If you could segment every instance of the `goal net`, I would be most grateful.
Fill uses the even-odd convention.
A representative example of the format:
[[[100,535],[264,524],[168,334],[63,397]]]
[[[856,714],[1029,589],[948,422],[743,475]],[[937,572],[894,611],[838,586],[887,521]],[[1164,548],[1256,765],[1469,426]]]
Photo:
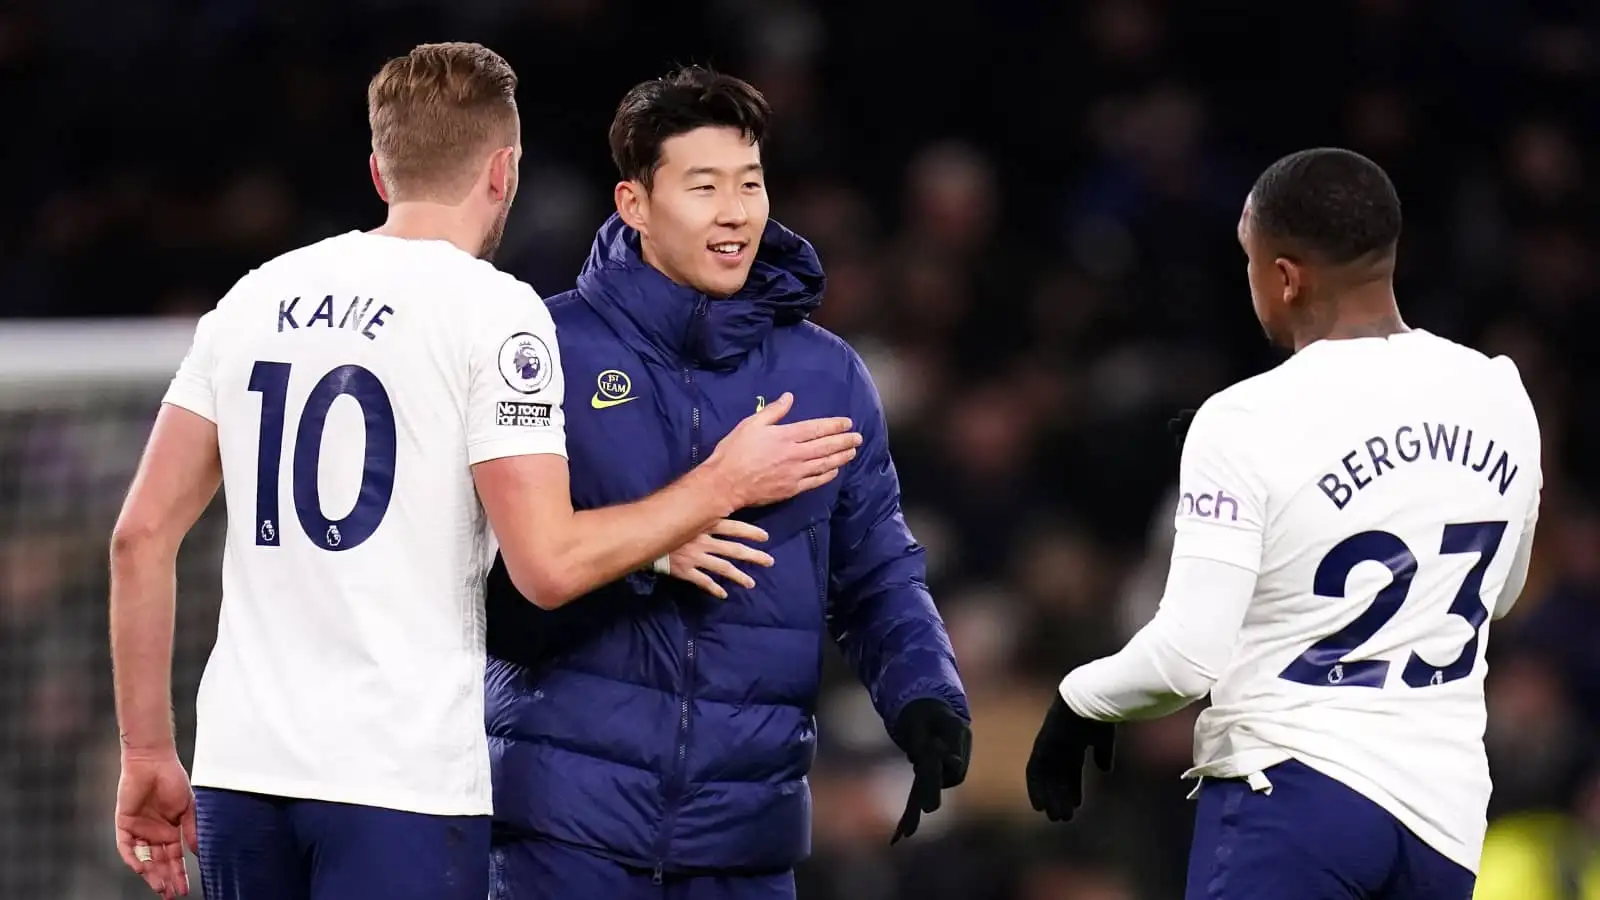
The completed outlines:
[[[118,770],[118,744],[112,701],[107,632],[107,556],[109,535],[163,394],[193,335],[193,320],[38,322],[0,320],[0,899],[86,900],[149,896],[149,889],[122,866],[113,843],[112,814]],[[215,638],[223,520],[220,498],[188,539],[180,556],[173,687],[180,751],[187,762],[191,748],[193,701],[200,673]],[[191,862],[192,897],[200,894],[197,874]]]

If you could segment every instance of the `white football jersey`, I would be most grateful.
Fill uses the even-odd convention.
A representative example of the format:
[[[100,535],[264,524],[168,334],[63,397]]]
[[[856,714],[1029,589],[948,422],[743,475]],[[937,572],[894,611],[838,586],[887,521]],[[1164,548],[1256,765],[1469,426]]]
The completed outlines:
[[[218,637],[199,688],[193,781],[196,785],[445,815],[489,814],[491,795],[483,706],[484,642],[483,583],[497,547],[474,489],[470,465],[525,453],[565,455],[561,377],[553,321],[531,287],[449,244],[351,232],[285,254],[248,273],[199,323],[192,346],[164,400],[217,423],[228,519]]]
[[[1199,410],[1187,438],[1180,478],[1174,557],[1199,557],[1257,571],[1257,585],[1231,658],[1196,726],[1194,775],[1240,778],[1292,757],[1338,780],[1379,804],[1441,854],[1476,872],[1491,787],[1485,752],[1484,656],[1490,620],[1504,613],[1515,596],[1502,596],[1516,557],[1524,564],[1539,505],[1541,444],[1536,416],[1515,364],[1414,330],[1394,337],[1315,342],[1277,368],[1216,394]]]

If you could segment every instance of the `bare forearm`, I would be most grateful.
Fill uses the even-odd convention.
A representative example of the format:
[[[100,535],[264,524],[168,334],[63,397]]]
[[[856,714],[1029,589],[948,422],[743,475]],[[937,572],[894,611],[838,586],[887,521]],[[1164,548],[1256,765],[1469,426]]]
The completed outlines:
[[[163,751],[175,748],[171,707],[171,668],[175,612],[175,553],[122,538],[114,538],[111,559],[110,630],[116,714],[124,750]]]
[[[711,471],[698,469],[645,499],[633,503],[574,513],[565,535],[549,536],[556,549],[547,558],[531,561],[539,574],[530,578],[534,593],[528,596],[541,608],[555,608],[641,568],[706,531],[737,508],[729,492]]]
[[[176,560],[180,544],[219,488],[222,474],[216,426],[209,418],[169,403],[163,405],[111,539],[110,630],[116,712],[125,751],[162,752],[174,748],[171,706],[171,665],[175,611]]]

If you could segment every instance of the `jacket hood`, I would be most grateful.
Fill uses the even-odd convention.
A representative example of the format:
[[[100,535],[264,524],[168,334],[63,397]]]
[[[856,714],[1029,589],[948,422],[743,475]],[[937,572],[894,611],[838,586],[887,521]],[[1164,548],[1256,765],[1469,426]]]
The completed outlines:
[[[724,299],[711,298],[692,288],[676,284],[641,258],[639,234],[614,214],[600,228],[576,284],[584,300],[620,334],[665,365],[676,367],[687,361],[710,368],[728,368],[761,343],[774,327],[801,322],[821,305],[826,278],[814,248],[805,239],[775,221],[768,220],[746,283],[736,294]]]

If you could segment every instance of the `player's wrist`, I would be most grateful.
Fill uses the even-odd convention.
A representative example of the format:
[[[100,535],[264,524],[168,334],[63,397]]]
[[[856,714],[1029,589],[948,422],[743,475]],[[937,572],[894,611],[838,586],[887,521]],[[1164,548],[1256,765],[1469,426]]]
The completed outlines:
[[[720,457],[714,455],[684,477],[687,485],[705,505],[708,512],[714,519],[726,518],[748,505],[742,496],[736,481],[727,471]]]
[[[125,733],[121,737],[121,755],[124,760],[148,761],[176,758],[177,752],[175,738],[169,733],[165,736],[143,736],[135,734]]]

